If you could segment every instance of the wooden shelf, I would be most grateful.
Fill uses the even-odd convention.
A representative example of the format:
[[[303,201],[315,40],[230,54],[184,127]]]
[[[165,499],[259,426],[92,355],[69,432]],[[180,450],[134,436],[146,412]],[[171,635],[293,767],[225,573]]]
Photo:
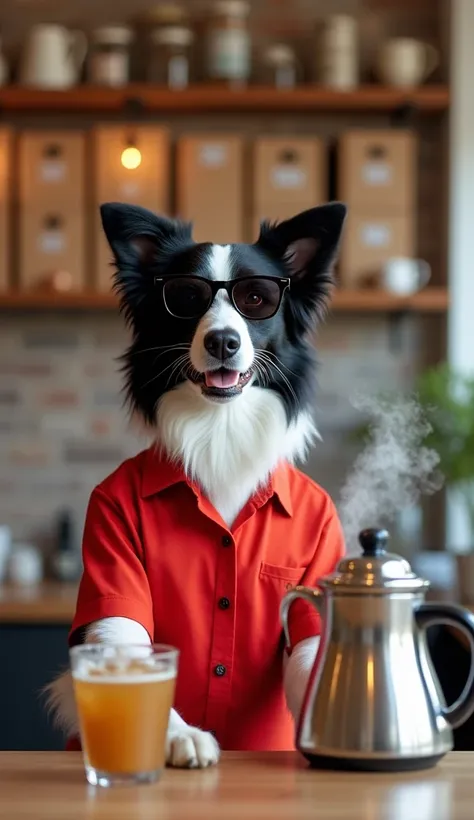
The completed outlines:
[[[449,307],[449,295],[447,289],[439,287],[429,287],[409,297],[401,297],[379,290],[347,290],[339,289],[335,294],[333,302],[333,309],[338,312],[356,313],[361,312],[384,312],[395,313],[399,312],[438,313],[445,313]]]
[[[46,581],[38,585],[22,587],[11,584],[0,584],[0,624],[11,623],[51,623],[69,625],[73,620],[77,596],[77,585]]]
[[[102,293],[93,291],[66,292],[66,293],[36,290],[22,292],[13,290],[5,293],[0,293],[0,310],[5,311],[29,311],[33,310],[44,311],[84,311],[117,310],[118,305],[116,297],[112,293],[106,292]]]
[[[405,90],[379,85],[368,85],[349,92],[336,91],[316,85],[307,85],[288,90],[281,90],[270,87],[252,86],[242,90],[230,90],[222,86],[208,85],[198,85],[179,91],[149,84],[133,84],[120,89],[84,85],[63,91],[33,89],[19,86],[7,86],[0,89],[0,111],[31,113],[40,112],[91,112],[98,113],[115,112],[132,113],[141,109],[156,113],[209,113],[213,112],[240,113],[308,113],[320,111],[337,112],[390,112],[408,105],[426,113],[443,112],[449,107],[449,88],[444,85],[428,85]]]
[[[395,313],[399,312],[426,313],[445,313],[449,306],[448,292],[445,288],[431,287],[409,297],[398,297],[386,292],[374,290],[336,290],[331,306],[334,312],[355,313]],[[25,292],[11,291],[7,293],[0,293],[0,312],[19,311],[106,311],[117,310],[117,300],[113,294],[88,291],[73,293],[56,293],[36,291]]]

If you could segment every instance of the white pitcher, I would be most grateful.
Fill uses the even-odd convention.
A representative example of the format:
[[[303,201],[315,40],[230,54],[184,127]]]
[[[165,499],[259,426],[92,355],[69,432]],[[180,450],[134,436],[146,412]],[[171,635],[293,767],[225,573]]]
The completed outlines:
[[[85,34],[80,31],[72,31],[59,25],[41,24],[33,27],[30,31],[22,57],[20,72],[20,82],[25,85],[48,89],[64,89],[73,86],[78,81],[87,50],[87,42]]]
[[[380,79],[386,84],[402,88],[410,88],[422,83],[435,69],[439,62],[439,53],[432,45],[412,38],[401,37],[388,40],[382,47],[378,56],[377,68]]]

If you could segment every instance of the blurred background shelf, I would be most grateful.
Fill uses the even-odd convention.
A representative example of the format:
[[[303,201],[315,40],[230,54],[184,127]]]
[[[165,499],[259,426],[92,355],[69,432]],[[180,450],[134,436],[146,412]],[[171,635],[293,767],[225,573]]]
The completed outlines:
[[[448,109],[450,99],[448,85],[428,85],[406,90],[378,85],[367,85],[348,92],[331,90],[317,85],[307,85],[288,90],[281,90],[270,87],[251,86],[245,89],[233,91],[219,85],[197,85],[178,91],[148,84],[132,84],[120,89],[83,85],[64,91],[40,90],[14,86],[0,87],[0,110],[4,112],[21,112],[27,113],[52,111],[85,113],[90,112],[107,113],[136,108],[156,113],[254,112],[259,113],[314,112],[318,111],[335,112],[390,112],[408,106],[427,113],[443,112]]]
[[[37,585],[21,587],[10,584],[0,584],[0,624],[59,624],[69,626],[73,619],[77,594],[77,584],[46,581]]]
[[[360,312],[387,312],[442,313],[446,312],[449,306],[449,294],[446,288],[433,286],[408,297],[397,296],[391,293],[379,290],[339,290],[334,294],[333,309],[339,312],[355,313]]]
[[[408,297],[402,297],[378,290],[336,290],[332,303],[332,309],[337,312],[350,313],[392,313],[397,312],[430,313],[443,313],[447,311],[449,304],[448,290],[441,287],[431,287]],[[20,292],[16,290],[0,294],[0,311],[71,311],[78,310],[97,311],[104,310],[108,311],[117,309],[117,299],[113,294],[90,291],[59,293],[32,291]]]

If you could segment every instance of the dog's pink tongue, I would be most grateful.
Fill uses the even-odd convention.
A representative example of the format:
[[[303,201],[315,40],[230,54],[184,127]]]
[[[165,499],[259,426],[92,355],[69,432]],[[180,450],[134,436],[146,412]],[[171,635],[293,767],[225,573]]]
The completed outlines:
[[[239,378],[239,371],[229,370],[219,370],[217,371],[209,371],[205,373],[205,378],[206,386],[218,388],[229,388],[237,385]]]

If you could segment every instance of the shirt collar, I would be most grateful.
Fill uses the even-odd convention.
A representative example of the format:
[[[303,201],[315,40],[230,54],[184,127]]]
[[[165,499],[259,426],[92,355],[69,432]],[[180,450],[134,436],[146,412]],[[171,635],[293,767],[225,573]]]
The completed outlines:
[[[183,468],[180,464],[169,460],[157,447],[151,447],[146,453],[142,475],[141,496],[146,498],[159,493],[178,483],[186,483],[198,496],[199,490],[187,477]],[[293,510],[290,487],[289,468],[286,463],[282,463],[276,468],[267,485],[255,494],[254,499],[260,506],[275,495],[288,515],[292,516]]]
[[[184,482],[190,484],[186,476],[183,468],[177,463],[170,460],[156,446],[152,446],[147,451],[145,457],[142,476],[142,497],[146,498],[161,492],[166,489],[175,484]]]

